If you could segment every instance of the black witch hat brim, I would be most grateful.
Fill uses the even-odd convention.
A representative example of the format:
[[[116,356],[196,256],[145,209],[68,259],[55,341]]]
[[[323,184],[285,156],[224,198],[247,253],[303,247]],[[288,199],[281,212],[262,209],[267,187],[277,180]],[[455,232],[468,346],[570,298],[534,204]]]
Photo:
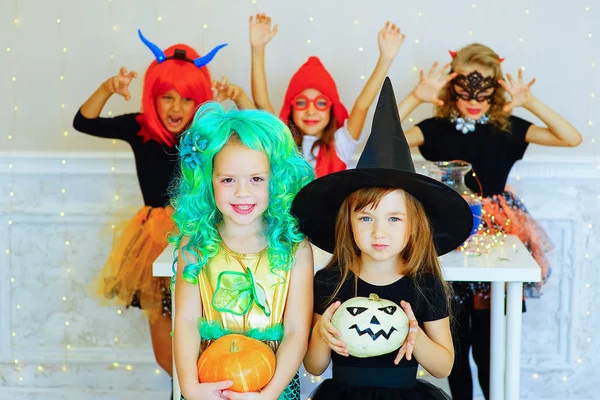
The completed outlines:
[[[299,220],[301,229],[313,244],[328,252],[333,253],[335,238],[335,222],[342,203],[350,194],[362,188],[379,187],[403,189],[422,203],[433,230],[435,247],[439,256],[455,249],[467,239],[471,232],[473,224],[472,212],[469,206],[459,193],[443,183],[420,174],[416,173],[406,138],[403,131],[391,82],[387,77],[381,91],[373,120],[372,132],[355,169],[343,171],[322,177],[310,183],[297,194],[292,206],[292,211]]]
[[[299,192],[294,201],[292,211],[299,220],[301,230],[314,245],[332,254],[335,244],[335,225],[338,213],[344,200],[352,193],[360,189],[373,187],[399,188],[410,194],[422,203],[432,228],[434,242],[438,255],[443,255],[459,247],[470,235],[473,224],[472,211],[464,199],[453,189],[442,183],[423,175],[406,171],[377,168],[348,170],[328,175],[311,182]]]

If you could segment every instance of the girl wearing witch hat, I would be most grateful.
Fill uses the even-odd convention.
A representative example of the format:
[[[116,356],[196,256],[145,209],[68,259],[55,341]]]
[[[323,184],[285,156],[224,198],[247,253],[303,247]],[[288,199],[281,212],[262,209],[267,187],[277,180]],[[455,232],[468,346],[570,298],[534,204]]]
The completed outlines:
[[[540,225],[527,211],[523,203],[506,183],[512,166],[523,157],[530,143],[547,146],[575,147],[581,142],[581,135],[569,122],[534,96],[530,89],[535,79],[527,83],[523,80],[523,71],[519,70],[517,81],[507,73],[508,83],[504,80],[501,65],[504,59],[488,47],[480,44],[471,44],[456,52],[451,51],[452,62],[438,70],[436,62],[426,77],[422,71],[420,81],[411,94],[399,104],[399,114],[405,119],[421,102],[435,105],[435,117],[424,120],[405,132],[410,147],[418,147],[424,158],[431,161],[463,160],[471,164],[475,174],[466,175],[465,183],[474,191],[483,197],[483,219],[480,231],[492,236],[508,234],[516,234],[530,251],[542,269],[544,281],[550,276],[549,254],[552,248],[549,238]],[[485,397],[489,399],[490,331],[490,283],[474,283],[455,282],[453,286],[456,298],[455,329],[456,362],[449,379],[451,391],[456,398],[473,399],[473,389],[469,353],[471,346],[478,369],[479,383]],[[546,127],[538,126],[511,114],[516,107],[523,107],[545,123]],[[539,297],[542,283],[525,284],[526,297]],[[444,75],[449,66],[452,73]]]
[[[355,152],[368,110],[375,99],[383,81],[405,38],[398,27],[388,22],[378,34],[380,56],[375,68],[349,114],[342,103],[334,80],[317,57],[310,57],[293,76],[288,86],[279,116],[290,126],[296,142],[307,160],[314,167],[317,177],[346,169],[349,161]],[[250,39],[252,50],[252,95],[257,107],[275,113],[268,94],[264,64],[264,48],[277,32],[277,24],[271,29],[271,18],[263,14],[257,14],[255,18],[250,17]]]
[[[177,152],[174,147],[178,134],[184,130],[199,105],[213,98],[213,87],[218,91],[216,100],[229,98],[235,101],[240,108],[254,108],[250,100],[239,87],[225,82],[212,82],[207,65],[224,45],[220,45],[202,58],[190,45],[178,44],[163,50],[148,40],[138,31],[140,39],[153,52],[155,59],[146,70],[142,98],[142,112],[109,118],[99,118],[100,113],[109,98],[115,93],[130,100],[129,85],[137,74],[122,67],[119,75],[107,79],[81,107],[74,119],[73,125],[76,130],[97,137],[125,140],[134,152],[139,181],[145,205],[132,220],[113,225],[114,235],[112,251],[102,272],[92,286],[94,291],[107,303],[138,307],[144,310],[149,317],[152,342],[157,363],[172,376],[171,325],[171,303],[168,278],[153,278],[151,265],[167,246],[166,235],[176,228],[171,218],[172,210],[169,206],[168,188],[177,166]]]
[[[303,188],[295,198],[292,210],[299,219],[303,231],[313,244],[333,254],[329,264],[315,275],[313,329],[304,363],[306,371],[319,376],[333,362],[333,377],[323,382],[309,398],[316,399],[397,400],[450,399],[442,390],[416,377],[419,364],[435,377],[444,378],[450,373],[454,359],[447,298],[449,289],[442,276],[438,256],[454,250],[469,237],[472,226],[472,212],[461,196],[448,186],[415,172],[408,145],[402,130],[390,81],[386,79],[376,108],[371,134],[356,168],[319,178]],[[368,358],[358,358],[350,355],[346,344],[339,339],[340,331],[331,324],[332,315],[344,301],[357,296],[368,297],[372,294],[393,302],[403,309],[409,320],[409,333],[399,350]],[[380,330],[378,320],[372,318],[368,328]],[[338,311],[355,316],[360,310],[350,308]],[[371,335],[374,341],[388,339],[383,335]],[[401,312],[394,307],[387,312]]]

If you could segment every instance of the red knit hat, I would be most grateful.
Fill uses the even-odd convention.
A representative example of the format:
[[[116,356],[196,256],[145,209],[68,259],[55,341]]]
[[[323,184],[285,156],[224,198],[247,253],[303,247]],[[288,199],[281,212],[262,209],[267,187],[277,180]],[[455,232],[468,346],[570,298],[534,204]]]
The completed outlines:
[[[348,119],[348,112],[340,100],[336,85],[332,77],[322,64],[318,57],[311,56],[306,63],[301,66],[291,79],[285,95],[284,101],[280,113],[280,118],[287,122],[292,109],[291,102],[294,97],[307,89],[315,89],[319,91],[330,98],[332,102],[333,114],[336,119],[338,127],[342,127],[346,119]]]

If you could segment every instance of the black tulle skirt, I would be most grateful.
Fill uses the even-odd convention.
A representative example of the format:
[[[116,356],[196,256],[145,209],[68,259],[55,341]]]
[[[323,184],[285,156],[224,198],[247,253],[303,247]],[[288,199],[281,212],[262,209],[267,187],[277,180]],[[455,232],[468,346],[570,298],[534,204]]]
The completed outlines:
[[[421,379],[417,379],[414,385],[410,387],[390,388],[392,387],[376,387],[352,385],[335,379],[327,379],[314,390],[308,398],[312,400],[415,400],[451,400],[451,397],[441,389]]]

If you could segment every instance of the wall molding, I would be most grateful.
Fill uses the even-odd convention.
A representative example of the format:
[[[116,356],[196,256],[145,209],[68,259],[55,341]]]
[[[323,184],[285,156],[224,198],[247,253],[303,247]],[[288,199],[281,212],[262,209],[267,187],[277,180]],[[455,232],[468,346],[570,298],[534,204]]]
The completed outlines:
[[[136,173],[133,154],[128,152],[74,152],[65,154],[48,152],[0,152],[0,165],[13,164],[12,170],[5,168],[0,168],[0,176],[7,175],[11,172],[15,175],[111,175],[135,175]],[[591,156],[549,156],[535,155],[520,161],[516,164],[511,172],[511,177],[516,179],[535,178],[557,178],[582,180],[593,179],[600,179],[600,158]],[[415,164],[422,165],[425,161],[418,153],[413,155]],[[111,171],[114,165],[115,171]],[[63,159],[66,163],[62,164]]]

